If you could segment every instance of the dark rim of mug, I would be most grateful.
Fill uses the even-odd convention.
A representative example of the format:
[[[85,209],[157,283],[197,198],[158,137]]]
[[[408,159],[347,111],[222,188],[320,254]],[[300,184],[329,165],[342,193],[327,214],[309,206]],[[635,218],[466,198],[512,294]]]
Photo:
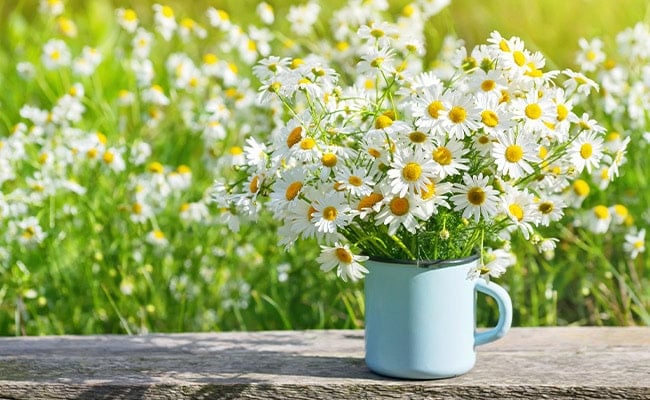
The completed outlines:
[[[460,266],[479,259],[479,254],[474,254],[467,257],[455,259],[424,260],[406,260],[375,256],[370,256],[368,260],[392,264],[413,265],[422,268],[438,268]]]

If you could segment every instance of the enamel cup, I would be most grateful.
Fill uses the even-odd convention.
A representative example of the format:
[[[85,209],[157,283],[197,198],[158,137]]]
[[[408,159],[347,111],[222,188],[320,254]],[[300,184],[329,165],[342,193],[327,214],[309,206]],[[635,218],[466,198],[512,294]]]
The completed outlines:
[[[508,293],[498,285],[481,278],[468,279],[468,272],[478,265],[478,256],[419,265],[372,260],[365,262],[369,272],[365,278],[365,330],[366,364],[374,372],[387,376],[412,379],[438,379],[461,375],[472,369],[476,359],[476,347],[499,339],[509,330],[512,319],[512,305]],[[477,291],[493,297],[498,305],[499,319],[496,327],[480,332],[476,332],[476,295]]]

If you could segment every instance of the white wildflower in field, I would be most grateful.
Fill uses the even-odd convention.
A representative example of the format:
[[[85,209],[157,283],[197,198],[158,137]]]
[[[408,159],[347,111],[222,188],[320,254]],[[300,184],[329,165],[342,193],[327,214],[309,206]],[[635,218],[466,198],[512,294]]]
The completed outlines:
[[[172,37],[178,26],[175,16],[174,10],[168,5],[154,4],[152,7],[154,11],[154,18],[156,23],[156,27],[158,32],[167,41],[171,40]]]
[[[49,70],[55,70],[70,65],[71,59],[71,53],[66,43],[59,39],[52,39],[43,46],[41,61],[44,67]]]
[[[258,4],[256,8],[256,12],[264,24],[270,25],[274,22],[275,18],[274,10],[272,6],[266,2],[263,1]]]

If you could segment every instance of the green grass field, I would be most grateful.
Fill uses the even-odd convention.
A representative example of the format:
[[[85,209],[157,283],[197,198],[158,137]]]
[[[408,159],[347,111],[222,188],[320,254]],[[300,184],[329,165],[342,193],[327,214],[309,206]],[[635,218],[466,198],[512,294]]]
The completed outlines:
[[[151,1],[44,1],[44,12],[36,1],[17,0],[0,4],[0,251],[0,335],[20,335],[340,328],[363,328],[363,282],[347,283],[317,269],[318,243],[302,241],[287,253],[277,243],[276,224],[268,215],[234,233],[209,195],[216,178],[232,176],[232,162],[240,153],[248,133],[272,129],[273,112],[253,106],[258,84],[237,47],[230,48],[232,37],[211,26],[205,13],[209,6],[228,11],[231,21],[250,33],[249,24],[262,25],[253,1],[168,2],[175,15],[188,32],[185,40],[178,33],[168,42],[155,33],[150,53],[137,59],[133,35],[119,26],[115,9],[132,6],[148,31],[154,31]],[[515,325],[650,325],[650,274],[647,251],[632,261],[623,250],[624,235],[613,231],[597,235],[567,223],[554,231],[561,239],[553,258],[542,257],[529,242],[515,241],[512,246],[520,261],[497,281],[509,289],[515,310]],[[529,48],[545,53],[548,69],[578,68],[575,61],[579,38],[601,37],[609,54],[615,55],[615,35],[638,22],[650,22],[647,0],[607,1],[603,0],[483,1],[456,1],[429,20],[425,31],[432,60],[445,34],[454,33],[470,47],[483,42],[496,29],[505,37],[520,36]],[[581,106],[597,117],[609,131],[618,131],[632,139],[620,178],[603,191],[592,190],[587,206],[625,204],[637,228],[648,228],[650,202],[646,137],[650,122],[647,111],[641,120],[615,119],[595,101]],[[277,18],[268,31],[281,33],[268,42],[272,52],[285,51],[292,34],[282,17],[289,13],[291,2],[270,2]],[[323,6],[317,27],[326,41],[327,20],[343,2]],[[495,321],[495,305],[481,301],[480,325]],[[190,66],[206,66],[213,61],[219,71],[185,75]],[[406,1],[389,2],[388,19],[403,12]],[[44,55],[45,45],[55,39],[65,43],[68,50],[57,48]],[[313,37],[296,40],[307,54]],[[60,16],[51,15],[58,2],[65,8]],[[197,24],[206,29],[206,39],[195,31]],[[92,67],[94,53],[102,58]],[[261,39],[252,44],[260,52]]]

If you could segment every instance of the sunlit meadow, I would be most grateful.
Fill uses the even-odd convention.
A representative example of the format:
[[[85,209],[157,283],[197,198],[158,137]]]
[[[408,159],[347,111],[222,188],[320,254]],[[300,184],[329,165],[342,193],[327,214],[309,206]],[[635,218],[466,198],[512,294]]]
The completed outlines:
[[[622,7],[607,20],[592,11],[591,18],[581,18],[571,41],[561,38],[554,42],[540,33],[570,17],[561,14],[541,20],[537,30],[524,30],[512,22],[502,5],[482,10],[495,18],[485,18],[484,31],[474,22],[470,2],[460,2],[418,1],[411,3],[352,2],[329,7],[308,2],[301,8],[282,3],[193,2],[191,7],[174,3],[72,2],[50,0],[3,3],[0,36],[0,227],[0,334],[127,333],[182,331],[336,328],[363,327],[363,282],[345,282],[318,269],[319,244],[301,240],[289,251],[278,245],[276,222],[267,215],[249,224],[214,202],[214,181],[237,178],[233,167],[256,161],[247,138],[272,133],[281,114],[276,103],[259,104],[259,82],[251,71],[258,61],[274,54],[297,58],[314,53],[335,59],[342,67],[356,61],[353,47],[357,29],[373,18],[396,22],[422,12],[422,38],[433,66],[447,34],[454,33],[470,47],[485,40],[494,28],[506,35],[518,35],[545,54],[551,69],[573,68],[598,83],[602,94],[573,106],[601,120],[611,140],[631,140],[618,180],[589,181],[577,189],[586,212],[566,214],[564,227],[553,233],[561,239],[555,251],[543,253],[523,239],[511,245],[519,260],[499,280],[512,294],[516,325],[580,324],[650,324],[650,288],[643,230],[649,223],[645,155],[649,129],[650,86],[643,68],[650,68],[650,41],[644,28],[617,40],[618,33],[632,27],[644,13],[620,14]],[[482,325],[494,321],[494,309],[478,316]],[[592,41],[597,36],[603,39],[602,47]]]

